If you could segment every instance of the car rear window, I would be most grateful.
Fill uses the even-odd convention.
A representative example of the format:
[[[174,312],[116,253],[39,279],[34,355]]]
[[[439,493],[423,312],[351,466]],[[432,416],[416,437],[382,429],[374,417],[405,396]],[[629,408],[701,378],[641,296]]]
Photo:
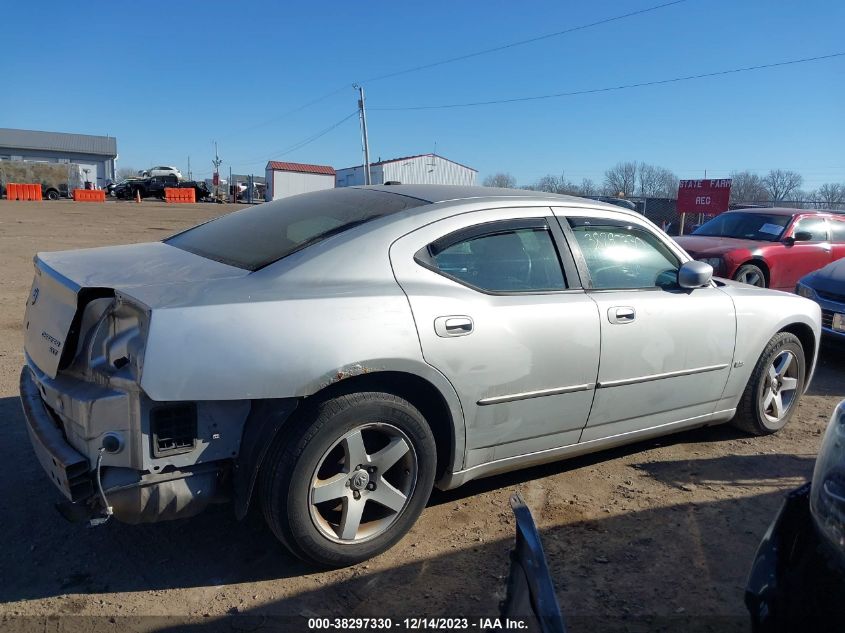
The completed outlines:
[[[166,239],[165,243],[200,256],[251,271],[257,270],[320,241],[375,219],[427,204],[427,201],[389,192],[365,189],[341,188],[293,196],[231,213]]]

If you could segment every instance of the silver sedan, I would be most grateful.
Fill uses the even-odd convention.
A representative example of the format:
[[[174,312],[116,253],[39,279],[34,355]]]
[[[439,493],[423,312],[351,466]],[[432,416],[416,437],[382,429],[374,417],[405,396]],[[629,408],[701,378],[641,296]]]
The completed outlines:
[[[21,397],[35,454],[65,498],[65,515],[100,522],[112,515],[125,522],[146,522],[192,516],[213,502],[230,501],[241,518],[253,502],[260,503],[271,529],[297,556],[324,565],[348,565],[375,555],[396,543],[418,518],[434,485],[447,489],[480,477],[691,428],[731,422],[752,434],[773,434],[788,422],[813,373],[821,328],[819,305],[801,297],[711,278],[712,268],[694,260],[648,220],[624,208],[577,198],[503,189],[400,185],[343,188],[295,196],[226,215],[157,243],[38,254],[25,320],[26,365],[21,373]]]

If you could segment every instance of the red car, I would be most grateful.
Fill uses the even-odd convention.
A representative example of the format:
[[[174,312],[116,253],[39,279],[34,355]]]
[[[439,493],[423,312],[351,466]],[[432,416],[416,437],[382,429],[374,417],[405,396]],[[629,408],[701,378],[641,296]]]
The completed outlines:
[[[699,227],[690,236],[682,236],[674,238],[693,258],[710,264],[714,269],[714,275],[758,286],[793,292],[797,282],[803,276],[845,256],[845,215],[834,212],[784,208],[753,208],[725,212]]]

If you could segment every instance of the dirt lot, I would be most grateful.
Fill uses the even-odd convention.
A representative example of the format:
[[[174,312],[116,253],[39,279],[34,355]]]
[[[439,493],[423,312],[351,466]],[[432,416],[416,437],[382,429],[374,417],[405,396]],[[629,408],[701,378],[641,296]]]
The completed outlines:
[[[475,483],[448,493],[435,493],[417,526],[396,548],[371,562],[340,571],[318,572],[292,559],[271,537],[257,514],[238,524],[224,505],[193,519],[154,526],[128,526],[113,522],[96,529],[63,521],[51,506],[58,496],[31,452],[17,397],[18,374],[23,361],[21,321],[32,275],[31,259],[34,252],[153,240],[225,211],[225,207],[209,204],[167,206],[161,203],[0,203],[0,420],[6,433],[0,447],[0,506],[3,546],[0,550],[0,629],[72,630],[74,623],[87,630],[161,630],[191,620],[191,629],[272,630],[280,615],[337,616],[496,615],[514,529],[507,500],[514,490],[522,491],[540,528],[560,601],[572,631],[613,630],[676,630],[695,622],[703,630],[747,630],[742,587],[756,546],[786,492],[809,478],[824,427],[835,404],[845,396],[845,352],[826,347],[811,391],[788,428],[773,438],[749,438],[727,427],[705,429]],[[58,613],[100,617],[57,621],[49,617]],[[226,614],[239,614],[243,617],[222,621]]]

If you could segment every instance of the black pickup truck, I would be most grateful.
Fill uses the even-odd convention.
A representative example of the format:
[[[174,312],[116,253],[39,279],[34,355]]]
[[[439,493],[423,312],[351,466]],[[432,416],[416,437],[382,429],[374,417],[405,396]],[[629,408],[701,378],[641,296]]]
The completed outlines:
[[[132,178],[119,183],[114,187],[113,192],[117,198],[126,199],[135,198],[138,193],[141,198],[154,197],[165,199],[165,188],[191,188],[195,189],[196,200],[200,201],[210,195],[207,185],[203,182],[189,181],[179,181],[175,175],[164,175],[144,178]]]

